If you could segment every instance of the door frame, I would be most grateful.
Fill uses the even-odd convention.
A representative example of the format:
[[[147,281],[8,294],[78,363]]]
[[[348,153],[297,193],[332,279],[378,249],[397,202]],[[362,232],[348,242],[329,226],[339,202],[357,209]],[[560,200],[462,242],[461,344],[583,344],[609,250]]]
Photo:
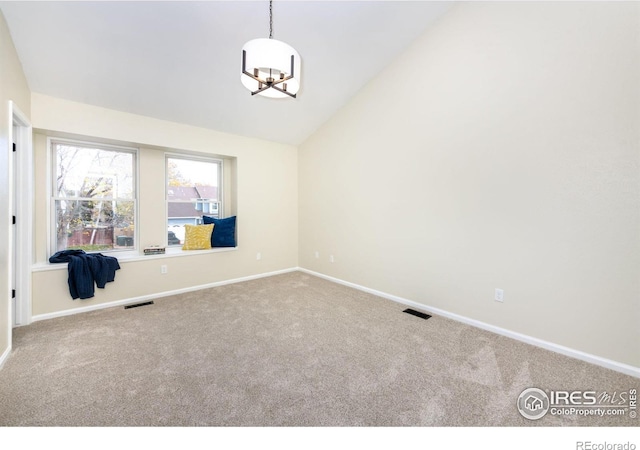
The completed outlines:
[[[11,122],[9,129],[9,135],[10,143],[16,143],[16,152],[10,151],[9,166],[9,194],[10,210],[15,211],[16,219],[16,225],[11,227],[10,239],[15,241],[15,246],[10,246],[9,263],[9,273],[10,289],[16,288],[15,310],[13,310],[14,300],[10,301],[11,324],[9,331],[15,326],[22,326],[30,324],[32,320],[31,269],[33,250],[33,169],[32,126],[28,118],[17,106],[14,102],[9,101],[9,115]],[[20,193],[21,201],[15,201],[17,192]],[[15,287],[12,286],[15,279]]]

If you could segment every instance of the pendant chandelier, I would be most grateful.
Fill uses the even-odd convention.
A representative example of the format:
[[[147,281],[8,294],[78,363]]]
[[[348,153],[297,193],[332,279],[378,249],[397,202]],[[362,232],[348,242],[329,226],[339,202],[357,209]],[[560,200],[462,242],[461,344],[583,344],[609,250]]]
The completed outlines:
[[[251,95],[260,95],[271,98],[286,98],[291,97],[295,98],[300,86],[300,57],[297,51],[284,42],[273,39],[273,21],[272,0],[269,1],[269,38],[254,39],[246,43],[242,49],[242,69],[241,80],[244,86],[251,91]]]

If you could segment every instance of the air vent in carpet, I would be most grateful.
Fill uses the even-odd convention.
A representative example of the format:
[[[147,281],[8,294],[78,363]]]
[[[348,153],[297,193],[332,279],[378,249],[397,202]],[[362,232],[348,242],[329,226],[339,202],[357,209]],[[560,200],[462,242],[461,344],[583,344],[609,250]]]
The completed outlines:
[[[410,314],[423,319],[426,320],[433,316],[414,310],[409,308],[410,309],[406,309],[402,312]]]
[[[135,304],[124,306],[124,309],[128,309],[133,308],[154,304],[153,300],[148,302],[146,302]]]

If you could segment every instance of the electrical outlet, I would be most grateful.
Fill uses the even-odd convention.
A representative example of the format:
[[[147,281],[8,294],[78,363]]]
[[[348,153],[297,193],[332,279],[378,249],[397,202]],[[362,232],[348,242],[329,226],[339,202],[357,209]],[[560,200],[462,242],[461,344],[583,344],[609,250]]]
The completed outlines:
[[[256,255],[256,260],[261,260],[261,254],[259,251]]]
[[[168,269],[167,265],[161,265],[161,274],[166,274],[168,273]]]
[[[503,289],[496,288],[495,291],[495,300],[499,302],[503,302],[504,300],[504,293]]]
[[[315,258],[318,259],[320,258],[320,254],[319,251],[315,251]]]
[[[335,262],[334,255],[330,255],[329,258],[330,263],[334,263]]]

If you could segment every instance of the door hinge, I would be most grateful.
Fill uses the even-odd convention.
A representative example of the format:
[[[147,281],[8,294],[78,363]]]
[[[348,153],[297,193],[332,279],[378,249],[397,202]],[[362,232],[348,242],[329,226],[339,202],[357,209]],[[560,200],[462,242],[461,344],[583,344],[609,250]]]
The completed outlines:
[[[13,143],[13,152],[16,152],[16,143]]]
[[[12,216],[12,225],[15,225],[16,223],[16,216],[14,216],[16,215]]]
[[[15,298],[16,296],[16,290],[14,289],[12,289],[12,298]]]

